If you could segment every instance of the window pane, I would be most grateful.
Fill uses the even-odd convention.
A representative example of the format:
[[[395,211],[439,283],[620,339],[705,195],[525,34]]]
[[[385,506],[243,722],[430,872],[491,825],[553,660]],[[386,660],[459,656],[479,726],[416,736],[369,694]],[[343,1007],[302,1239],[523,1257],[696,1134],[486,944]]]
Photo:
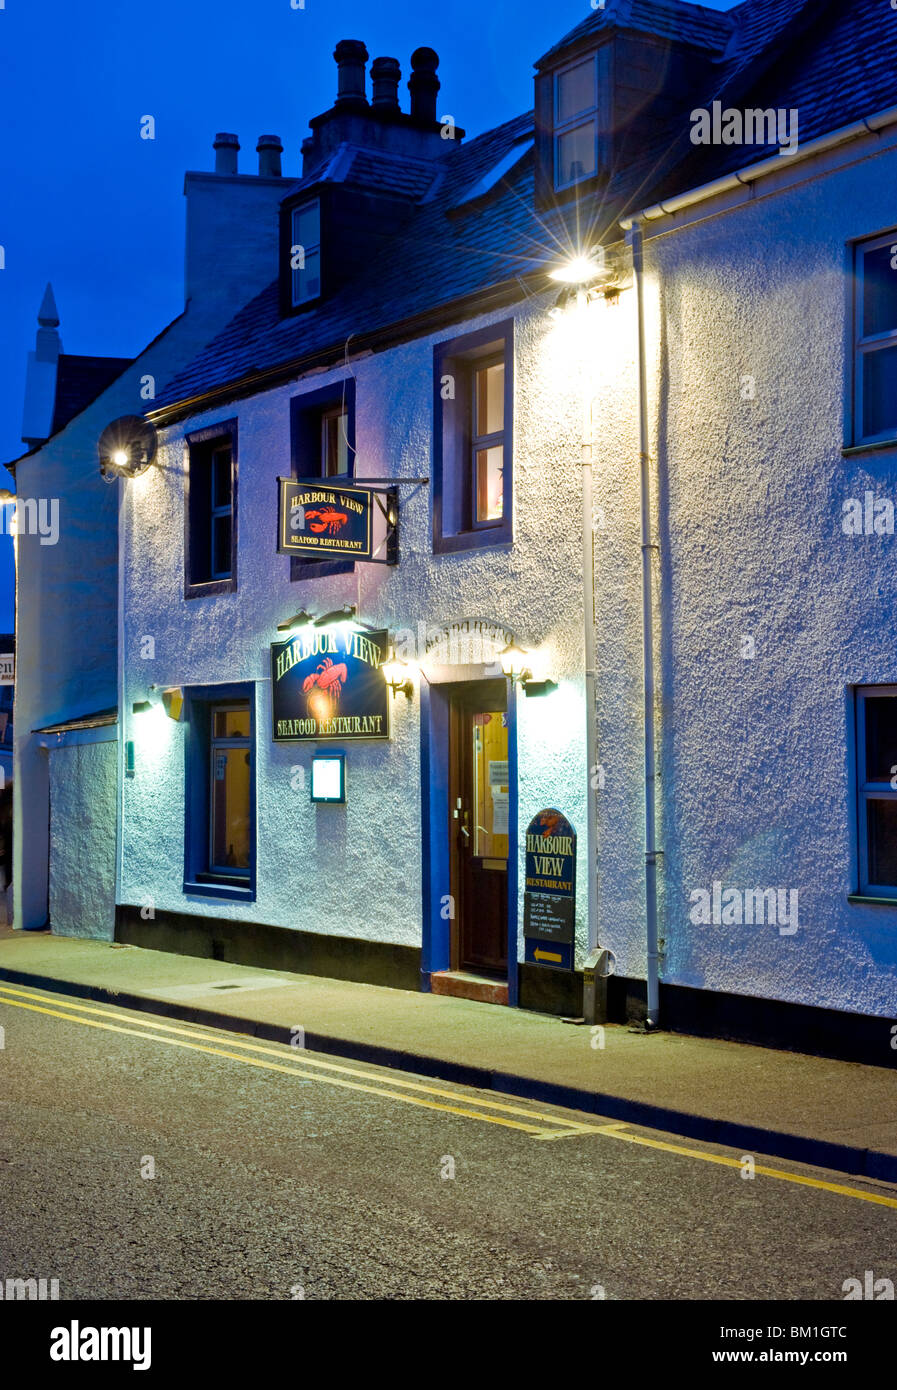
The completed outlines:
[[[596,66],[594,56],[559,75],[557,79],[557,121],[563,123],[581,112],[593,109],[596,105]]]
[[[558,137],[558,164],[556,177],[558,185],[562,186],[594,175],[596,171],[596,126],[594,122],[590,122]]]
[[[320,293],[320,251],[306,252],[304,269],[297,269],[294,273],[294,303],[301,303],[317,297]]]
[[[890,244],[865,253],[863,259],[863,337],[897,329],[897,269],[892,267],[893,252]]]
[[[231,709],[215,710],[213,735],[215,739],[227,738],[249,738],[249,706],[236,706]]]
[[[867,438],[888,433],[897,436],[897,347],[864,352],[862,356],[863,436]]]
[[[348,445],[347,438],[348,418],[347,411],[326,412],[322,418],[322,476],[329,477],[347,474],[349,470],[348,463]]]
[[[476,451],[476,477],[477,481],[476,518],[478,522],[497,520],[501,519],[503,514],[503,446],[499,445]]]
[[[501,431],[504,426],[504,363],[499,363],[481,369],[476,372],[476,387],[477,409],[476,435],[480,437]]]
[[[213,456],[212,499],[212,507],[231,506],[231,456],[230,449],[216,451]]]
[[[230,513],[220,516],[216,516],[212,518],[213,540],[213,577],[218,578],[227,577],[231,574],[232,524]]]
[[[475,856],[506,860],[509,852],[508,823],[509,786],[508,773],[508,733],[506,716],[500,711],[476,713],[473,717],[473,759],[474,825],[473,852]]]
[[[869,879],[872,884],[897,887],[897,799],[868,799],[867,804]]]
[[[865,781],[889,783],[892,775],[891,768],[897,765],[897,696],[876,696],[864,698],[865,732]]]
[[[228,749],[213,748],[212,809],[212,865],[217,868],[248,869],[250,865],[250,752],[244,748]]]
[[[318,201],[314,202],[294,211],[293,218],[293,245],[302,245],[307,251],[320,247],[320,211]]]

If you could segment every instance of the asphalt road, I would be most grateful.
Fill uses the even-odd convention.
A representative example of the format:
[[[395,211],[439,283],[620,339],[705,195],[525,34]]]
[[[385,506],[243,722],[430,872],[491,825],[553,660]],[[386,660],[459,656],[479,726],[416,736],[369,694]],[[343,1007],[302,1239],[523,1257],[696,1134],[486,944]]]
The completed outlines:
[[[575,1299],[843,1299],[843,1282],[868,1270],[897,1284],[897,1188],[752,1155],[755,1161],[789,1177],[742,1176],[742,1154],[626,1125],[600,1132],[601,1119],[207,1029],[32,991],[1,989],[0,1013],[5,1045],[0,1052],[0,1278],[57,1278],[62,1299]],[[829,1190],[816,1183],[850,1187],[855,1196]]]

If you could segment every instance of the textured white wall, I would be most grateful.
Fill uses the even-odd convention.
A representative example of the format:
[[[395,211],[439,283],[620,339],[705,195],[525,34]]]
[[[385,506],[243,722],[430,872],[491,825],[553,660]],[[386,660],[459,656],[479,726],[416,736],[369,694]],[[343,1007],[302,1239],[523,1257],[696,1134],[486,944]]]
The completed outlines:
[[[660,845],[663,849],[661,931],[667,946],[662,978],[681,984],[891,1016],[897,1004],[897,909],[847,904],[855,883],[854,813],[850,775],[850,684],[897,681],[895,537],[846,538],[841,529],[842,501],[866,490],[897,499],[897,449],[845,458],[844,383],[850,367],[850,325],[847,313],[847,242],[896,225],[897,154],[892,151],[652,239],[646,244],[651,416],[660,509],[658,576],[664,612],[658,631]],[[601,739],[608,767],[600,877],[602,918],[624,974],[644,974],[641,848],[638,548],[634,440],[619,458],[610,457],[605,500],[615,519],[598,541]],[[689,919],[693,889],[711,890],[714,880],[742,890],[779,886],[798,891],[799,930],[786,936],[770,925],[694,925]],[[610,404],[601,426],[622,444]],[[742,400],[742,377],[756,379],[756,399]],[[754,638],[755,658],[742,658],[742,637]]]
[[[49,886],[50,925],[55,934],[113,940],[114,932],[117,758],[115,741],[55,748],[48,752],[50,770],[51,842]]]
[[[311,748],[272,744],[270,737],[269,650],[278,623],[309,603],[321,612],[354,601],[364,621],[397,629],[483,616],[515,631],[524,644],[541,650],[561,689],[546,699],[520,701],[520,829],[545,805],[558,805],[580,831],[579,945],[585,932],[585,745],[583,691],[579,435],[581,416],[579,366],[559,354],[548,299],[518,309],[515,382],[515,547],[440,556],[432,555],[430,488],[401,490],[400,564],[395,568],[359,565],[354,575],[290,584],[288,558],[276,555],[276,477],[290,472],[289,400],[341,376],[335,371],[191,419],[165,432],[159,466],[129,487],[126,552],[126,737],[136,740],[137,774],[125,783],[123,901],[177,910],[411,945],[421,944],[421,827],[419,699],[394,701],[392,741],[351,746],[348,761],[348,807],[311,807],[307,789],[293,790],[291,768],[310,766]],[[183,894],[183,730],[161,715],[131,716],[131,703],[144,697],[150,684],[203,684],[256,680],[258,728],[258,896],[255,905],[197,899]],[[428,476],[431,472],[433,346],[438,342],[507,316],[496,314],[355,362],[359,477]],[[183,472],[185,432],[237,415],[239,422],[239,592],[184,602],[183,596]],[[155,638],[155,658],[141,659],[141,638]]]

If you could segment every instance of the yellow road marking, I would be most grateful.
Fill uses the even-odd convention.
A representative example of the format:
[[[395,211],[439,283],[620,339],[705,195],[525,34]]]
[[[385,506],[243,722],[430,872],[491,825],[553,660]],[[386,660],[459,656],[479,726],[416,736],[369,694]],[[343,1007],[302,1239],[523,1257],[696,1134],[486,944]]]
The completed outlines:
[[[23,1000],[46,998],[0,984],[0,1003],[91,1027],[219,1056],[261,1068],[330,1084],[527,1132],[537,1140],[548,1140],[590,1133],[731,1168],[742,1168],[742,1160],[632,1133],[620,1122],[598,1125],[581,1124],[499,1103],[466,1098],[470,1104],[497,1108],[539,1120],[538,1126],[507,1118],[404,1094],[391,1088],[392,1084],[453,1098],[458,1094],[397,1079],[388,1087],[365,1084],[303,1070],[299,1067],[265,1061],[202,1043],[161,1036],[157,1029],[194,1038],[206,1036],[153,1021],[141,1028],[130,1028],[78,1016]],[[897,1198],[865,1191],[792,1172],[756,1165],[753,1171],[761,1175],[897,1209]],[[368,1077],[372,1074],[304,1057],[303,1063]],[[121,1014],[72,1003],[71,1008],[115,1018]],[[279,1056],[274,1049],[234,1040],[232,1045]],[[544,1129],[545,1121],[556,1128]],[[11,993],[24,998],[8,998]]]
[[[514,1115],[562,1126],[564,1132],[593,1132],[599,1127],[531,1111],[519,1106],[473,1097],[465,1098],[467,1103]],[[148,1019],[129,1020],[139,1028],[153,1030],[140,1036],[156,1036],[159,1031],[185,1037],[204,1043],[211,1041],[209,1034]],[[360,1078],[368,1082],[376,1077],[368,1071],[311,1057],[301,1049],[297,1049],[302,1066],[309,1066]],[[458,1100],[458,1093],[397,1077],[390,1079],[389,1085],[451,1100]],[[277,1048],[228,1036],[228,1046],[282,1059],[284,1043]],[[17,1001],[2,996],[13,995],[45,1005],[57,1002],[47,997],[0,983],[0,1001],[13,1004]],[[121,1019],[121,1012],[66,1001],[62,1008],[110,1019]],[[86,1020],[69,1016],[70,1021],[82,1022]],[[223,1030],[215,1030],[214,1034],[220,1037]],[[328,1077],[312,1077],[318,1080],[328,1080]]]

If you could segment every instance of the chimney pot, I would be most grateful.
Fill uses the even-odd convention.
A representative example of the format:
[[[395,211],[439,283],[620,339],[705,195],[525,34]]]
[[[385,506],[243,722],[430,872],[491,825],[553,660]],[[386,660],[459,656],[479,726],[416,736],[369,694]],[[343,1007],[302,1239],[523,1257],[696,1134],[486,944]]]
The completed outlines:
[[[432,48],[420,47],[411,56],[412,73],[407,85],[411,94],[411,115],[413,119],[426,122],[435,122],[437,94],[441,85],[436,73],[439,63],[438,55]]]
[[[398,60],[392,57],[377,57],[371,65],[372,91],[372,105],[375,109],[385,111],[399,111],[398,87],[401,76],[401,69]]]
[[[276,135],[261,135],[256,148],[259,158],[258,172],[260,177],[282,177],[282,166],[281,159],[283,147],[280,137]]]
[[[368,105],[365,90],[365,66],[369,56],[366,46],[362,41],[347,39],[338,42],[333,55],[338,67],[338,93],[335,103],[336,107]]]
[[[213,146],[216,152],[215,169],[216,174],[235,175],[238,171],[238,154],[240,147],[238,135],[230,133],[217,133]]]

